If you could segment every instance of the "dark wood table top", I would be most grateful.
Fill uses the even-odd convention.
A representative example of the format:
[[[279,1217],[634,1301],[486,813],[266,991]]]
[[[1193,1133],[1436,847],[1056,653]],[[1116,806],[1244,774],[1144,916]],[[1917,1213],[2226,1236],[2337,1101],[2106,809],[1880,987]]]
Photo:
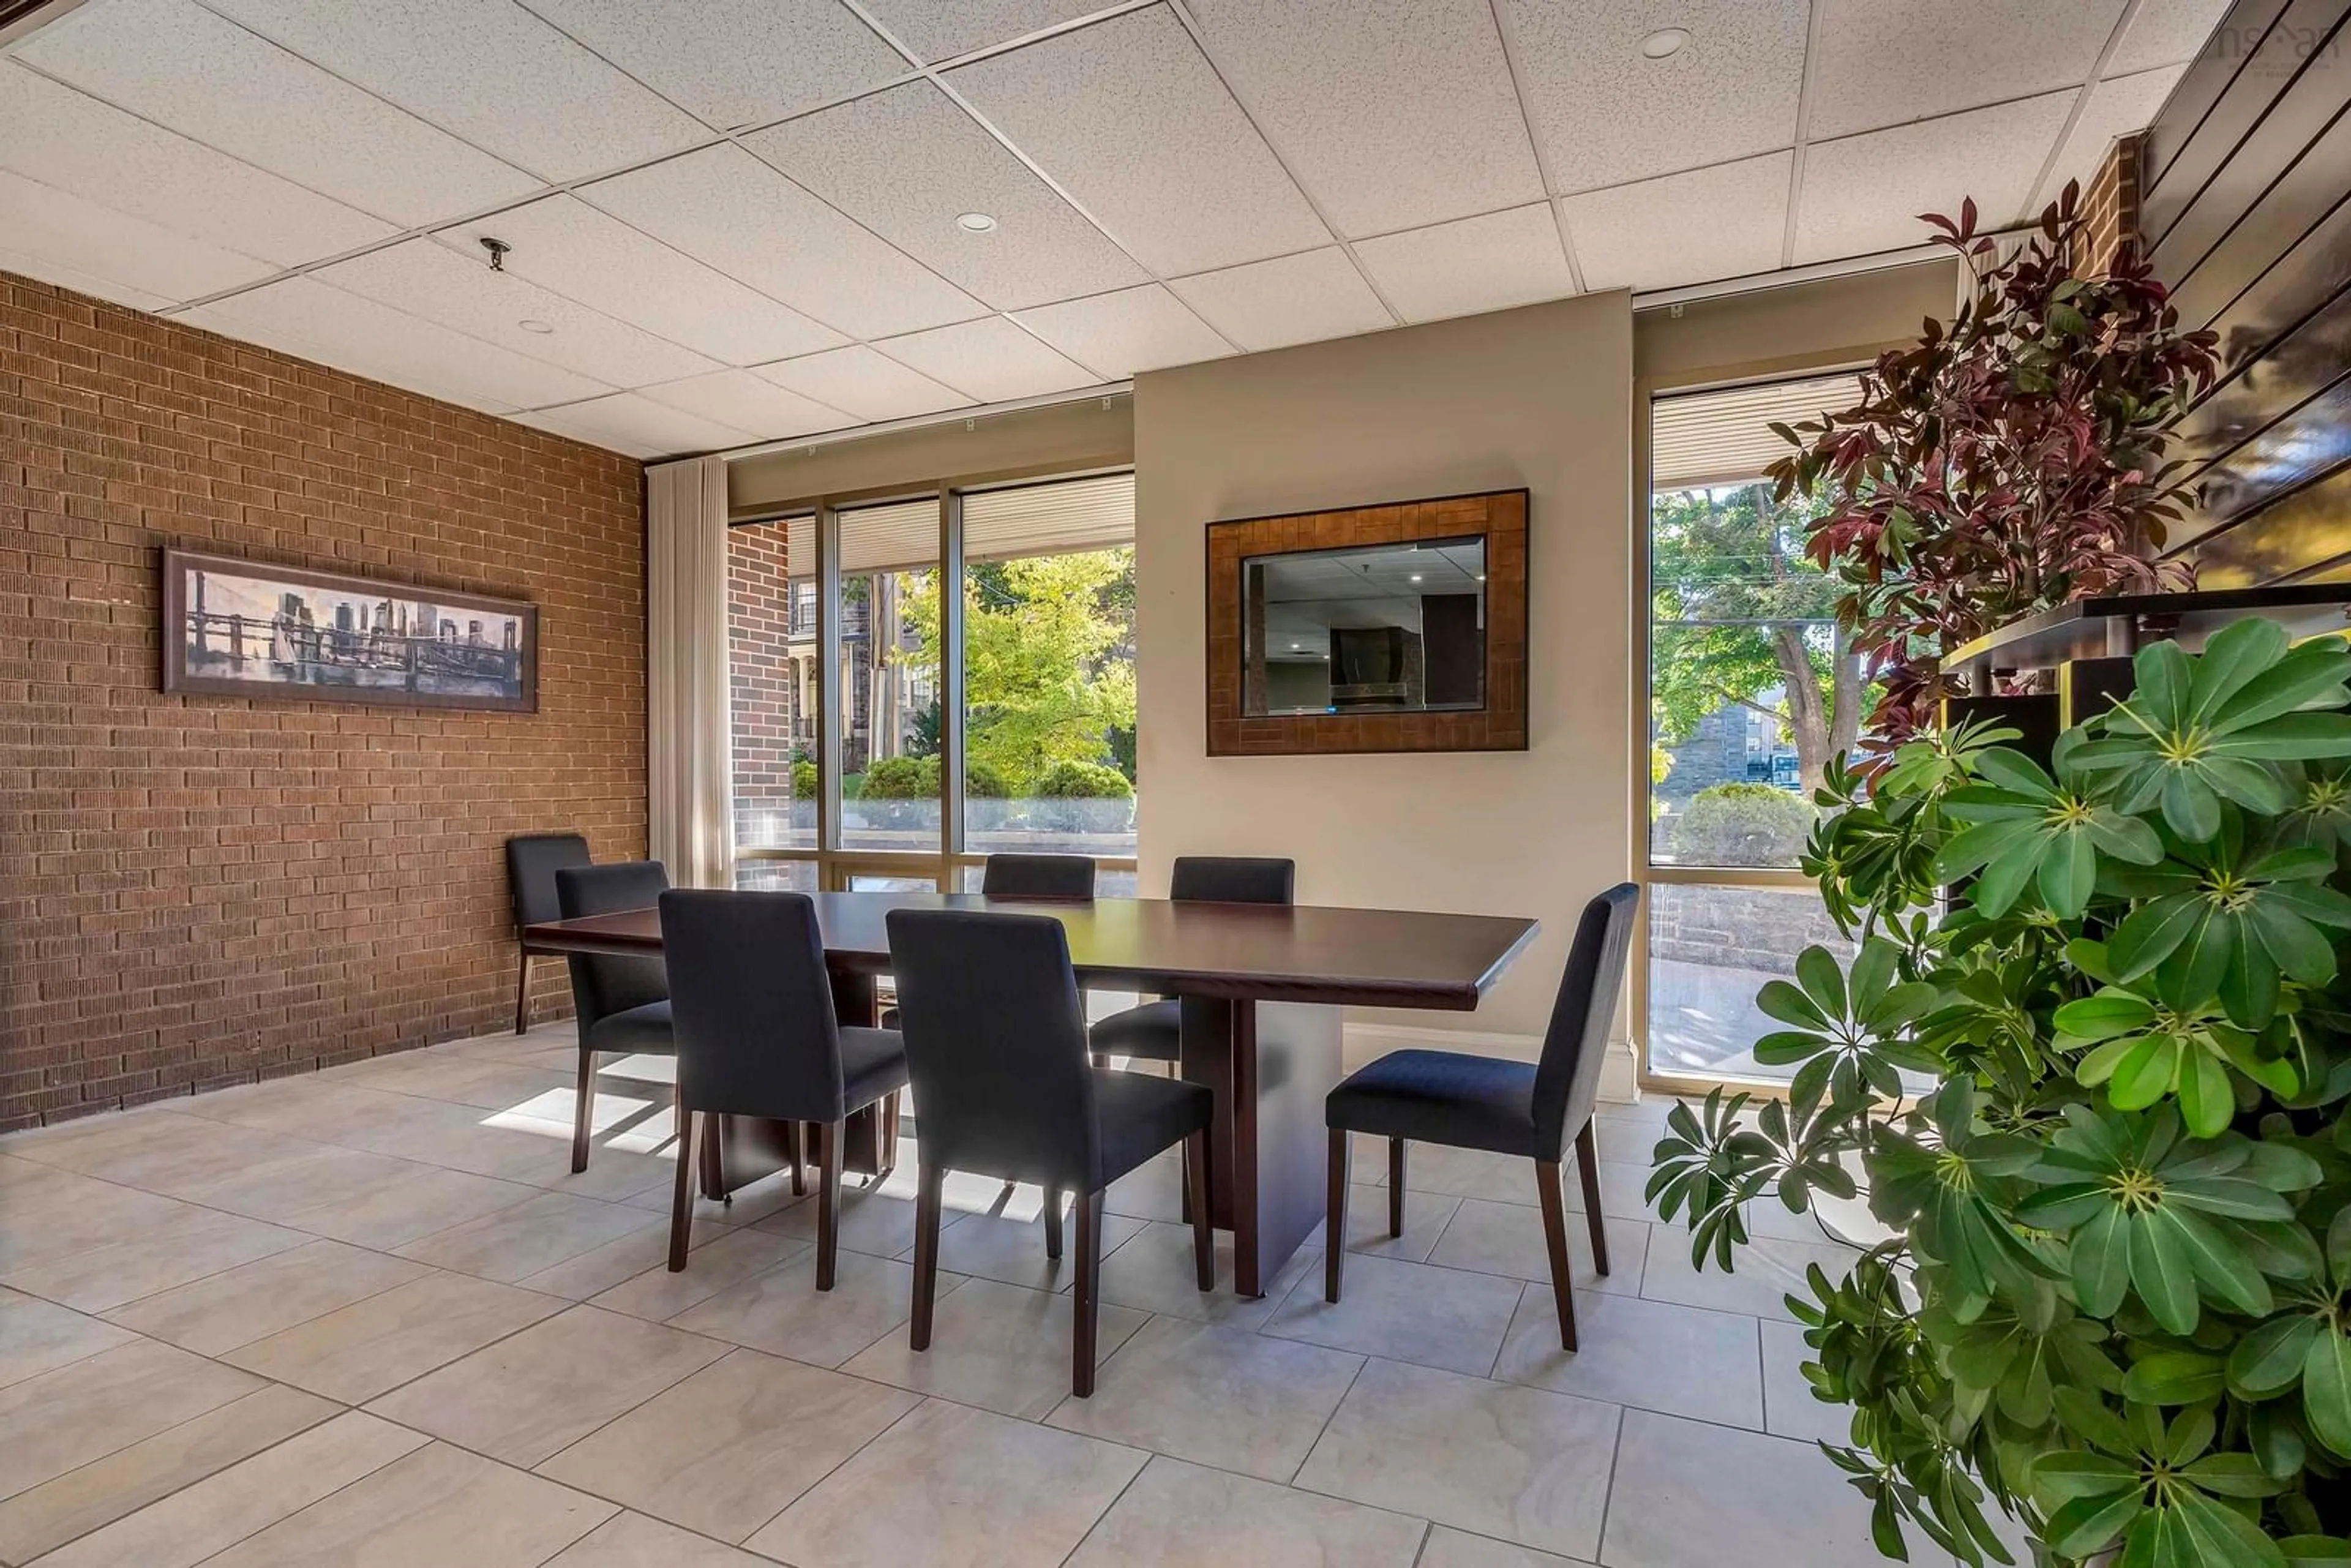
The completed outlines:
[[[1062,921],[1080,981],[1092,987],[1238,998],[1468,1011],[1539,930],[1537,922],[1526,918],[1312,906],[1283,906],[1132,899],[1067,901],[991,899],[977,894],[825,893],[813,895],[829,961],[840,971],[877,973],[889,967],[886,914],[899,908],[961,908],[1050,915]],[[530,925],[523,938],[536,951],[620,954],[656,952],[662,944],[658,910],[646,909]]]

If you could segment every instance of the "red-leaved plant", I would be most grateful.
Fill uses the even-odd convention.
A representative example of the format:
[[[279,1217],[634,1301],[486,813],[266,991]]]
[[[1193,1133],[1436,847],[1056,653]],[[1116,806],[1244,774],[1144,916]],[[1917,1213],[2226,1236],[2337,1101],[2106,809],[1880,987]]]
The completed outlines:
[[[1973,275],[1973,298],[1948,326],[1928,319],[1916,346],[1885,352],[1862,377],[1864,400],[1854,409],[1774,431],[1797,449],[1769,467],[1780,499],[1826,486],[1829,509],[1809,528],[1809,555],[1851,587],[1836,609],[1883,696],[1865,727],[1865,748],[1883,755],[1937,721],[1938,702],[1953,686],[1940,666],[1949,652],[2018,617],[2083,597],[2193,588],[2192,566],[2154,558],[2179,508],[2180,463],[2162,461],[2168,424],[2212,382],[2217,361],[2211,331],[2180,332],[2165,288],[2126,242],[2101,275],[2084,276],[2078,186],[2070,182],[2022,246],[2005,257],[1968,200],[1957,218],[1921,214]]]

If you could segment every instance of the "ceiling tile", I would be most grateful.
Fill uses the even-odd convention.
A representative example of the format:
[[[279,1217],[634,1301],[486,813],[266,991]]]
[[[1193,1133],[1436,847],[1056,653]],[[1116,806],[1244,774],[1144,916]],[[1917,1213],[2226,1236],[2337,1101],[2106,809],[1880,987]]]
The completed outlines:
[[[1774,270],[1781,263],[1792,153],[1778,153],[1562,198],[1562,207],[1587,289],[1656,288]]]
[[[1560,243],[1555,217],[1548,203],[1357,242],[1354,250],[1388,301],[1410,321],[1422,321],[1502,308],[1570,296],[1576,290]]]
[[[1000,44],[1104,7],[1111,0],[868,0],[868,11],[920,58],[935,63],[981,47]]]
[[[1272,6],[1257,0],[1192,0],[1192,7],[1220,68],[1248,100],[1259,124],[1332,222],[1351,235],[1393,231],[1539,200],[1544,192],[1489,0],[1296,0]]]
[[[2032,203],[2035,206],[2055,201],[2069,178],[2088,185],[2114,139],[2147,128],[2187,67],[2173,65],[2096,82]]]
[[[1394,319],[1342,250],[1328,248],[1174,280],[1172,288],[1210,324],[1245,350],[1257,350],[1355,334],[1395,325]]]
[[[1809,7],[1802,0],[1507,0],[1530,110],[1559,193],[1570,193],[1730,160],[1793,144],[1802,87]],[[1661,61],[1645,57],[1638,46],[1647,34],[1670,26],[1687,29],[1693,37],[1677,53]]]
[[[151,309],[158,303],[182,301],[265,278],[279,270],[273,263],[195,241],[61,191],[0,170],[0,243],[18,256],[39,256],[49,266],[88,279],[105,279],[116,291],[105,296]],[[67,279],[38,269],[31,274],[64,283]]]
[[[95,0],[37,36],[18,51],[24,60],[117,105],[259,167],[403,225],[419,225],[518,197],[542,183],[186,0]]]
[[[846,411],[867,422],[907,417],[967,405],[975,400],[938,383],[867,347],[854,346],[757,368],[758,374],[787,390]]]
[[[668,406],[767,439],[807,434],[849,427],[860,423],[855,417],[786,390],[747,370],[729,370],[637,390],[646,398]]]
[[[16,239],[16,232],[0,225],[0,273],[10,273],[140,310],[158,313],[172,305],[174,300],[86,271],[59,258],[56,251],[31,252],[15,249],[5,241]],[[0,225],[5,225],[8,215],[5,196],[0,196]]]
[[[1916,215],[1924,213],[1957,214],[1964,198],[1972,197],[1990,227],[2019,215],[2078,93],[2065,91],[1808,147],[1799,203],[1793,262],[1801,264],[1926,244],[1932,235]]]
[[[556,295],[514,272],[495,272],[479,257],[462,256],[434,239],[419,237],[323,268],[313,275],[339,287],[536,359],[543,360],[617,387],[675,379],[720,368],[714,361]],[[543,334],[518,326],[527,319],[555,329]]]
[[[1230,347],[1163,286],[1154,285],[1051,305],[1019,313],[1019,321],[1052,345],[1107,380],[1120,379],[1152,369],[1224,357],[1232,353]]]
[[[510,0],[370,0],[364,5],[322,5],[315,0],[207,0],[208,5],[295,52],[549,182],[563,181],[674,152],[707,139],[708,128]]]
[[[187,140],[0,58],[0,166],[193,238],[255,255],[287,267],[383,239],[397,232],[392,225]]]
[[[874,347],[935,381],[983,402],[1003,402],[1091,385],[1102,378],[1071,361],[1003,317],[990,317],[880,341]]]
[[[2229,10],[2231,0],[2142,0],[2104,68],[2107,76],[2118,76],[2166,65],[2183,65],[2194,58]]]
[[[462,239],[461,251],[476,256],[475,243],[487,235],[513,246],[505,269],[588,307],[730,364],[746,365],[840,345],[841,335],[569,195],[557,195],[441,233],[443,237]]]
[[[357,373],[493,413],[594,395],[608,389],[589,378],[514,353],[335,288],[309,275],[287,278],[184,313],[174,319]]]
[[[716,450],[745,444],[755,438],[748,432],[659,403],[633,392],[513,415],[517,422],[642,459]]]
[[[836,0],[527,0],[534,10],[617,66],[719,130],[760,123],[904,76],[909,68],[904,59]]]
[[[1820,0],[1823,7],[1813,78],[1809,136],[1815,141],[2007,100],[2082,81],[2092,70],[2125,5],[2124,0],[1938,0],[1932,5],[1898,4],[1886,0]]]
[[[1153,6],[952,71],[946,79],[1095,216],[1135,258],[1164,273],[1189,273],[1305,249],[1328,242],[1328,233],[1181,26],[1165,8]]]
[[[852,337],[865,339],[963,320],[985,314],[987,308],[736,145],[713,148],[584,187],[577,194],[627,223]],[[772,360],[794,350],[758,356]]]
[[[1142,282],[1147,275],[935,88],[925,81],[869,96],[745,138],[746,145],[813,193],[994,308],[1011,308]],[[966,233],[954,219],[971,210],[993,215],[999,226],[985,235]]]

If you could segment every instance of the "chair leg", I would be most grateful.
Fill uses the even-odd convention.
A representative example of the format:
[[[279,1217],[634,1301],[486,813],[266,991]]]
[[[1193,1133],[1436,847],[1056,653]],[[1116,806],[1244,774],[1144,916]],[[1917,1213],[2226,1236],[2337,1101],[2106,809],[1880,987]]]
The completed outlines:
[[[1350,1134],[1343,1129],[1330,1130],[1326,1208],[1325,1284],[1326,1302],[1336,1303],[1341,1300],[1346,1231],[1346,1209],[1350,1181]]]
[[[820,1186],[819,1197],[816,1283],[819,1291],[831,1291],[835,1282],[838,1249],[838,1211],[841,1186],[843,1124],[836,1122],[816,1124],[815,1157]]]
[[[876,1172],[866,1185],[870,1186],[880,1186],[894,1171],[898,1146],[901,1091],[893,1091],[885,1096],[877,1116],[879,1124],[880,1159]]]
[[[1099,1302],[1101,1191],[1079,1194],[1075,1201],[1078,1257],[1073,1304],[1072,1393],[1075,1397],[1089,1398],[1094,1391]]]
[[[521,1036],[528,1030],[531,955],[527,949],[519,952],[518,974],[516,1000],[515,1023],[515,1033]]]
[[[795,1121],[786,1123],[791,1190],[795,1198],[807,1196],[804,1153],[808,1124]]]
[[[571,1170],[575,1175],[585,1171],[589,1160],[597,1052],[583,1047],[580,1051],[574,1133],[571,1155]]]
[[[1064,1254],[1061,1193],[1057,1188],[1049,1185],[1044,1190],[1042,1216],[1046,1233],[1048,1260],[1060,1260]]]
[[[1578,1348],[1573,1302],[1571,1265],[1566,1243],[1562,1167],[1558,1162],[1536,1161],[1535,1165],[1552,1285],[1563,1350],[1573,1353]]]
[[[1584,1206],[1598,1273],[1604,1276],[1610,1272],[1600,1193],[1595,1139],[1592,1124],[1588,1121],[1576,1137],[1575,1145]]]
[[[1196,1285],[1202,1293],[1213,1291],[1215,1283],[1213,1237],[1206,1187],[1207,1134],[1205,1130],[1189,1134],[1184,1144],[1187,1204],[1193,1233]]]
[[[691,1243],[694,1174],[695,1113],[682,1105],[675,1108],[677,1133],[675,1155],[677,1163],[674,1193],[671,1231],[667,1267],[674,1273],[684,1270]]]
[[[940,1167],[918,1163],[913,1292],[909,1345],[915,1352],[926,1351],[931,1341],[935,1297],[944,1173]]]
[[[1391,1138],[1389,1153],[1389,1233],[1392,1238],[1400,1238],[1403,1233],[1406,1184],[1407,1144],[1404,1138]]]

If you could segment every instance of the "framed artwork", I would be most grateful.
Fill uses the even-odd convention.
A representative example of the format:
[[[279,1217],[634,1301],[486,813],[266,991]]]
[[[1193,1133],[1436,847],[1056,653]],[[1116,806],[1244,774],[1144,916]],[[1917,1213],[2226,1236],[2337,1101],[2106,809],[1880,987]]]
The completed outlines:
[[[163,553],[162,685],[169,692],[443,708],[537,712],[537,606],[528,603],[166,549]]]

